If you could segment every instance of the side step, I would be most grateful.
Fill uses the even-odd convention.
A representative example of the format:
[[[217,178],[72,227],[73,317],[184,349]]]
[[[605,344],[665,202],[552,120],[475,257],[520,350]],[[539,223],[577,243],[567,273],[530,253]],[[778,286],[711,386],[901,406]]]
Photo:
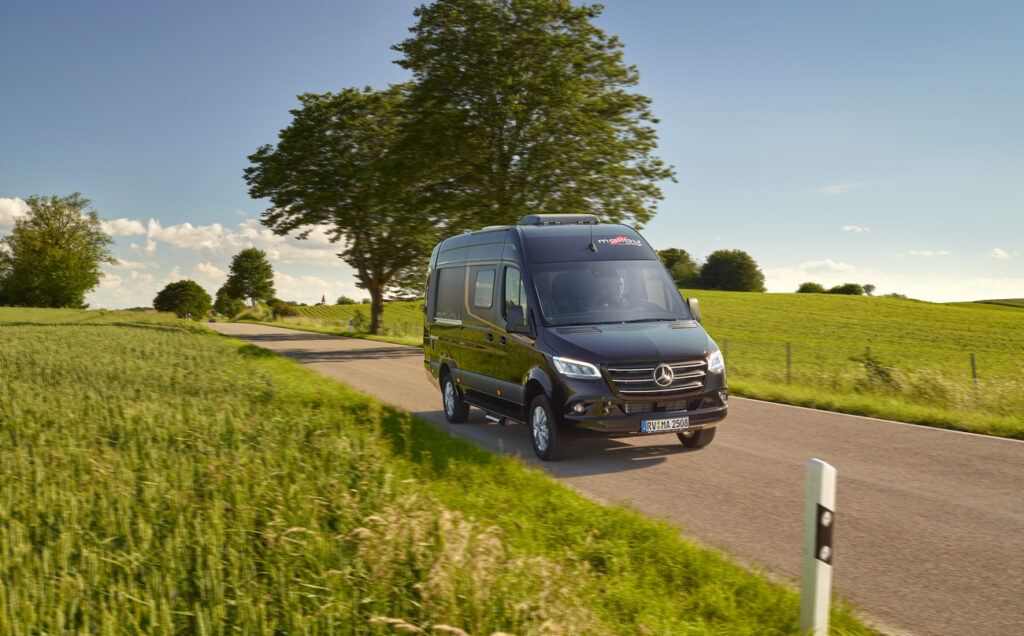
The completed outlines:
[[[501,406],[483,398],[470,392],[466,392],[463,396],[463,400],[469,404],[484,411],[486,419],[493,422],[505,424],[508,421],[525,424],[521,414],[515,414],[511,408],[501,408]]]

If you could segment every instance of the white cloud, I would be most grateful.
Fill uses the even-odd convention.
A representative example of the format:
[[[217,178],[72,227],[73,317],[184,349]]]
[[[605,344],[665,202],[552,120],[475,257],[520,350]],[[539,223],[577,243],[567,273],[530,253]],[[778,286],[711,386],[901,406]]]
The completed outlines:
[[[353,284],[340,281],[328,281],[320,277],[308,275],[302,276],[294,276],[275,270],[274,277],[274,284],[277,297],[298,302],[315,303],[326,297],[327,302],[332,304],[340,295],[346,294],[352,297],[367,295],[361,290],[356,290]]]
[[[843,263],[837,263],[829,259],[819,261],[812,261],[803,263],[797,267],[801,271],[810,274],[852,274],[857,270],[854,266]]]
[[[100,287],[105,288],[112,289],[120,287],[123,281],[123,277],[110,273],[104,272],[105,275],[100,279]]]
[[[834,195],[842,194],[864,185],[865,184],[860,182],[846,184],[832,185],[825,186],[817,189],[807,191],[808,193]]]
[[[151,239],[147,239],[145,247],[132,243],[129,247],[137,254],[147,256],[153,256],[156,251],[156,242]]]
[[[197,275],[207,278],[226,278],[227,274],[228,273],[212,264],[213,263],[199,263],[195,266],[194,270]]]
[[[186,279],[187,277],[183,275],[179,266],[175,266],[162,281],[162,285],[166,286],[168,284]]]
[[[146,234],[146,229],[140,221],[121,218],[110,221],[103,221],[101,225],[104,232],[112,236],[126,236]]]
[[[23,200],[19,198],[0,198],[0,229],[4,229],[13,228],[14,224],[15,218],[26,215],[29,209],[27,203]]]
[[[136,271],[130,271],[130,279],[141,281],[147,283],[151,283],[153,280],[153,275],[148,273],[141,274]]]
[[[1006,252],[999,248],[994,248],[986,254],[992,258],[1001,259],[1008,259],[1012,257]]]
[[[950,252],[945,250],[939,250],[935,251],[929,250],[910,250],[909,254],[913,256],[931,257],[932,256],[946,256],[950,254]]]
[[[207,226],[192,226],[189,222],[164,228],[154,219],[150,219],[147,231],[148,239],[161,241],[177,247],[196,249],[205,249],[213,251],[219,250],[223,243],[225,232],[224,228],[218,223]]]
[[[866,227],[861,227],[850,225],[841,227],[843,231],[845,231],[850,232],[850,231],[859,233],[864,232],[871,232],[870,228]]]

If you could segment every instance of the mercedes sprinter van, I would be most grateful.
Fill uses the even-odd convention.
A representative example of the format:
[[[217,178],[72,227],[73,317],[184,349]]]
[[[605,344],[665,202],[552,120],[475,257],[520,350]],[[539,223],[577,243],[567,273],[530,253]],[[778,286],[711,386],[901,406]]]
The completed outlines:
[[[530,427],[533,450],[544,461],[563,457],[569,437],[587,435],[619,437],[674,433],[686,447],[701,448],[710,443],[727,412],[728,394],[722,353],[699,324],[701,317],[696,299],[685,301],[654,250],[638,232],[627,225],[601,224],[594,215],[527,215],[515,226],[489,227],[443,240],[434,248],[429,263],[424,310],[424,358],[427,375],[440,390],[448,422],[465,422],[470,404],[483,410],[488,420],[520,422]]]

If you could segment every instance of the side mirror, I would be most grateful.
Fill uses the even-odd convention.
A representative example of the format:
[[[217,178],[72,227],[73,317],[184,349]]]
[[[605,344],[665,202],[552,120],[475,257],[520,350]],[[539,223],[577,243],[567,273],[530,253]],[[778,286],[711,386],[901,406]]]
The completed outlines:
[[[695,298],[689,298],[687,302],[689,311],[693,317],[697,322],[701,322],[702,316],[698,300]]]
[[[507,309],[507,318],[505,324],[505,328],[508,333],[516,333],[529,334],[529,329],[526,322],[522,305],[510,305]]]

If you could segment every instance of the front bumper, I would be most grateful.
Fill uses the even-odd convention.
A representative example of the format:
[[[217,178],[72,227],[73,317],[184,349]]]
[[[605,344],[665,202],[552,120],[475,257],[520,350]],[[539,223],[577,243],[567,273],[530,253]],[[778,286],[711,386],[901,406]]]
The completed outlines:
[[[699,393],[658,397],[641,400],[625,398],[609,390],[604,382],[571,381],[564,384],[564,393],[558,401],[562,406],[561,414],[566,430],[570,435],[616,437],[658,435],[664,432],[643,432],[643,421],[662,420],[686,417],[689,421],[689,430],[694,431],[713,427],[726,418],[728,411],[728,391],[723,374],[710,377]]]

